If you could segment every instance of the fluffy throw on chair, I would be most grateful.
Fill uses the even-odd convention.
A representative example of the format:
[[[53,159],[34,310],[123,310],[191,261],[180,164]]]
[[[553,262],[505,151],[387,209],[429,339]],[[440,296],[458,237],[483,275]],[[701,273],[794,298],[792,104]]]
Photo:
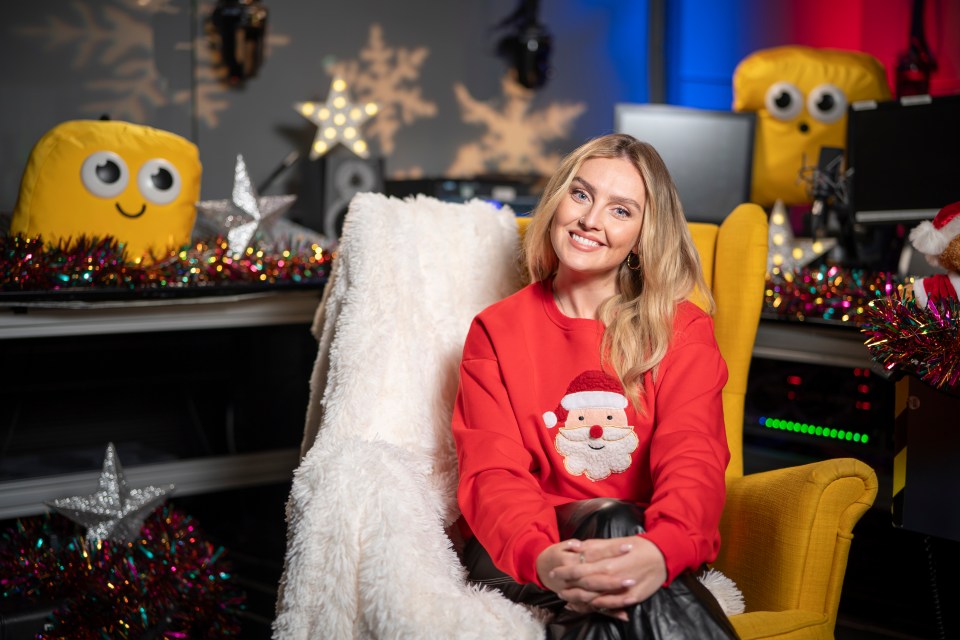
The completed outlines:
[[[350,206],[332,274],[313,327],[319,343],[300,465],[295,474],[287,509],[288,547],[273,631],[276,639],[339,638],[543,638],[543,625],[530,612],[495,593],[470,587],[444,527],[456,519],[456,458],[449,426],[463,342],[473,316],[486,306],[516,290],[520,285],[517,232],[513,212],[483,202],[445,203],[425,197],[403,200],[367,193],[356,196]]]

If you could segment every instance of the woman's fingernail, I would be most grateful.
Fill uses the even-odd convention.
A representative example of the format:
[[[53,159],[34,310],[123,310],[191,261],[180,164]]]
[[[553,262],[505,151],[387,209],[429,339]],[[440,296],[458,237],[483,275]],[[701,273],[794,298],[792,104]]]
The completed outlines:
[[[623,587],[631,587],[637,584],[636,580],[632,579],[626,579],[621,582]]]
[[[551,570],[548,575],[548,577],[553,578],[555,578],[555,571]]]
[[[630,551],[633,547],[632,544],[626,543],[628,544],[625,544],[621,545],[620,550],[621,552],[626,553]]]
[[[567,543],[567,547],[570,548],[579,548],[581,544],[579,540],[568,540]]]

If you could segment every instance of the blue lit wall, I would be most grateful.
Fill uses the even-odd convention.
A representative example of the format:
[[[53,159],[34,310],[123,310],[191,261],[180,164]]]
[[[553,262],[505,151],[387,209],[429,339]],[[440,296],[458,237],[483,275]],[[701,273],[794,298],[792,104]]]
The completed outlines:
[[[667,0],[665,64],[666,65],[667,103],[709,109],[731,109],[732,89],[731,82],[733,71],[739,61],[754,48],[747,43],[749,25],[744,18],[752,2],[748,0]]]
[[[578,119],[572,139],[577,141],[613,130],[614,104],[621,102],[649,102],[648,71],[648,0],[542,0],[540,4],[541,20],[546,24],[554,39],[553,61],[554,77],[541,92],[542,100],[569,100],[586,101],[588,110]]]

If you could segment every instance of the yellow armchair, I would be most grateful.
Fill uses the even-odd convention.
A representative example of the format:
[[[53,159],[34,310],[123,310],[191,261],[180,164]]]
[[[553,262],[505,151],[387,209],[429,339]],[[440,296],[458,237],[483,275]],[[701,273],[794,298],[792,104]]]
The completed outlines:
[[[854,459],[837,459],[743,476],[742,434],[747,376],[763,300],[768,236],[766,217],[760,206],[745,203],[733,211],[720,226],[695,222],[689,225],[703,263],[704,273],[716,301],[715,333],[729,370],[729,379],[723,393],[724,410],[731,460],[727,473],[728,497],[721,524],[722,545],[714,566],[734,580],[743,592],[747,612],[730,618],[742,640],[767,638],[796,639],[833,638],[839,601],[854,525],[873,504],[877,491],[877,478],[871,467]]]

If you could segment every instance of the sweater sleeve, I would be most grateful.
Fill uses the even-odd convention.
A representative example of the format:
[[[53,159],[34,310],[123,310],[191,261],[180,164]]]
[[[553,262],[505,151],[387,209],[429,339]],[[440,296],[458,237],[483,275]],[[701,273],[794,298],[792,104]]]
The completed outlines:
[[[715,560],[720,544],[718,527],[725,498],[725,471],[729,458],[723,416],[721,391],[727,379],[727,370],[715,341],[711,318],[699,313],[687,325],[678,327],[671,350],[661,364],[659,375],[654,383],[656,424],[650,451],[650,461],[653,489],[650,504],[645,513],[645,537],[656,544],[665,557],[669,584],[681,571]]]
[[[559,541],[555,512],[531,472],[532,457],[523,444],[490,338],[476,320],[468,334],[460,369],[460,383],[452,420],[452,426],[459,462],[458,500],[464,518],[497,567],[521,583],[534,583],[543,588],[536,571],[536,559],[546,547]]]

